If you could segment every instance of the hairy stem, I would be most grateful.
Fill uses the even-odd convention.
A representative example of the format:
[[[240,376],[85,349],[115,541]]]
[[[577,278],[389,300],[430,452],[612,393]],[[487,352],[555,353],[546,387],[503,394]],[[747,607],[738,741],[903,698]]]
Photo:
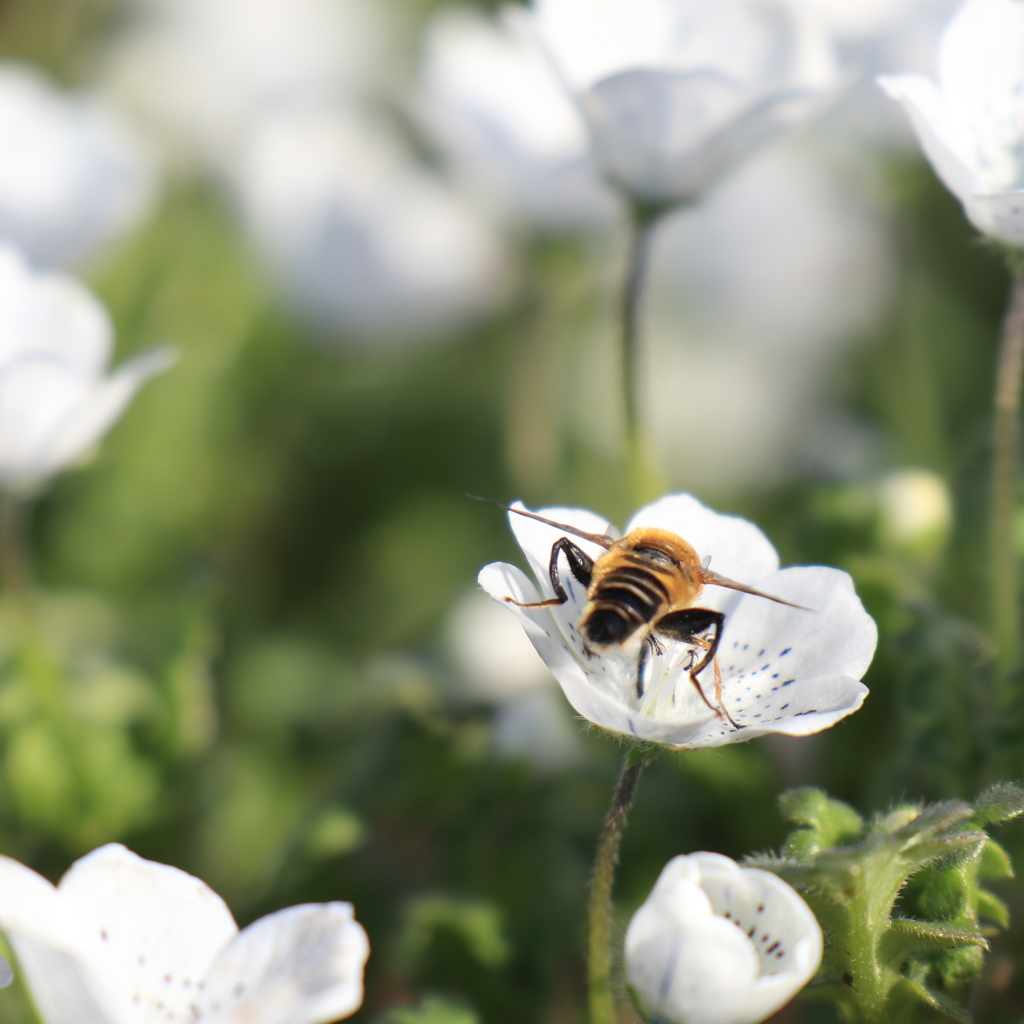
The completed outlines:
[[[998,362],[995,391],[994,444],[991,533],[990,537],[992,622],[1000,690],[1005,691],[1007,677],[1018,662],[1020,653],[1020,616],[1015,531],[1016,496],[1022,372],[1024,368],[1024,270],[1017,270],[1004,323]],[[999,703],[1005,706],[1007,693],[999,692]]]
[[[641,367],[639,322],[653,231],[659,219],[657,212],[635,209],[632,215],[626,277],[621,297],[620,320],[620,357],[626,428],[627,457],[635,501],[641,504],[650,500],[661,491],[642,421],[640,405],[640,371]]]
[[[615,1024],[617,1017],[611,980],[612,894],[622,835],[635,787],[644,763],[643,757],[634,749],[627,757],[610,806],[598,844],[591,890],[589,912],[588,966],[590,1024]]]

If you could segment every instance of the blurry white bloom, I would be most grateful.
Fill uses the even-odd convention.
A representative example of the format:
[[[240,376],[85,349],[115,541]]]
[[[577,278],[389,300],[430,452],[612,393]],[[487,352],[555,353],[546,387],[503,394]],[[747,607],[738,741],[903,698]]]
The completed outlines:
[[[652,437],[678,482],[719,490],[775,481],[803,454],[811,424],[832,411],[828,383],[842,351],[878,323],[886,310],[894,279],[894,260],[882,215],[859,200],[848,183],[832,175],[824,163],[787,144],[760,155],[698,208],[663,222],[654,241],[645,324],[649,352],[646,382]],[[720,404],[729,414],[708,417],[708,403]],[[680,401],[681,380],[689,380],[690,399]]]
[[[404,342],[436,337],[464,326],[496,304],[505,289],[505,257],[495,233],[462,199],[414,163],[390,134],[357,113],[308,109],[266,118],[243,157],[236,178],[240,202],[257,246],[294,301],[311,316],[348,334],[347,340]]]
[[[448,645],[468,693],[495,703],[493,733],[496,751],[502,756],[525,760],[542,770],[554,770],[579,761],[582,751],[578,727],[574,726],[564,702],[558,697],[556,685],[551,673],[513,616],[478,590],[474,590],[457,603],[448,622]]]
[[[903,102],[926,155],[944,184],[960,199],[971,222],[983,233],[1018,248],[1024,246],[1024,5],[1017,0],[966,0],[942,35],[937,60],[937,81],[915,74],[882,77],[879,82],[889,95]]]
[[[597,174],[583,120],[562,87],[533,34],[515,9],[507,9],[495,19],[469,7],[442,8],[427,26],[416,108],[457,176],[467,188],[508,219],[521,219],[533,226],[556,230],[609,225],[617,212],[614,199]]]
[[[632,918],[625,935],[625,956],[628,981],[649,1014],[669,1024],[756,1024],[776,1012],[810,981],[820,965],[823,951],[823,933],[812,911],[792,887],[771,872],[742,867],[721,854],[703,852],[673,858],[662,871],[649,897]]]
[[[953,522],[953,508],[948,486],[939,474],[923,469],[904,469],[889,474],[880,482],[877,493],[882,539],[890,546],[915,550],[935,548],[947,538]]]
[[[56,886],[11,858],[0,857],[0,927],[12,946],[42,1020],[47,1024],[141,1024],[158,1020],[190,1021],[209,1020],[231,1024],[324,1024],[352,1014],[363,999],[363,970],[369,951],[366,935],[346,902],[294,906],[259,919],[240,933],[225,903],[201,881],[177,869],[140,858],[119,844],[109,844],[78,860]]]
[[[758,148],[818,110],[825,94],[835,86],[834,56],[826,33],[806,8],[784,0],[535,0],[534,13],[538,34],[587,120],[598,160],[609,179],[636,200],[655,205],[692,201]]]
[[[878,634],[874,623],[864,610],[846,572],[819,566],[779,569],[776,551],[757,527],[745,520],[716,513],[686,494],[666,497],[636,513],[626,532],[641,526],[664,528],[687,540],[717,573],[813,611],[795,609],[759,597],[708,585],[696,604],[726,613],[719,653],[725,706],[740,729],[708,707],[691,683],[688,669],[695,651],[692,645],[661,640],[662,652],[649,652],[641,686],[638,680],[638,662],[645,631],[639,630],[625,645],[595,651],[587,648],[578,628],[586,605],[586,591],[560,558],[560,577],[569,600],[561,606],[533,610],[509,604],[576,711],[610,733],[678,748],[716,746],[774,732],[800,736],[818,732],[860,708],[868,690],[859,680],[870,664]],[[547,572],[553,544],[564,534],[555,528],[510,512],[510,524],[541,588],[541,594],[518,567],[496,562],[482,569],[477,581],[494,599],[533,602],[555,596]],[[610,524],[591,512],[577,509],[542,509],[541,516],[601,535]],[[605,552],[598,545],[573,537],[572,541],[595,560]],[[710,665],[700,677],[704,691],[713,696],[713,672]]]
[[[455,606],[448,622],[447,633],[448,646],[464,680],[467,691],[477,696],[499,702],[554,685],[551,673],[512,616],[478,590],[474,590],[463,597]]]
[[[152,123],[170,146],[218,165],[231,157],[254,121],[273,108],[334,101],[349,96],[386,65],[380,7],[369,0],[189,0],[137,0],[136,18],[108,62],[110,84]]]
[[[99,99],[62,93],[34,69],[18,63],[0,63],[0,240],[20,246],[34,263],[60,267],[86,258],[135,225],[148,208],[153,195],[154,169],[151,161],[129,126]]]
[[[159,349],[131,359],[107,376],[106,367],[113,348],[113,330],[108,314],[96,298],[78,281],[57,273],[33,273],[15,249],[0,245],[0,489],[30,487],[70,465],[94,445],[116,420],[144,381],[169,366],[170,352]]]

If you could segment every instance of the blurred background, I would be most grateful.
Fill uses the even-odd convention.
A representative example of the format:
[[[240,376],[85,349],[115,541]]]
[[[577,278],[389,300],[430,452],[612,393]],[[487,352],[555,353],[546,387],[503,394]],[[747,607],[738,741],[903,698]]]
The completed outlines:
[[[181,360],[144,390],[92,459],[56,480],[32,505],[29,535],[45,646],[67,694],[60,712],[37,707],[9,602],[0,604],[0,849],[57,879],[75,857],[108,840],[197,874],[225,897],[242,925],[271,909],[312,900],[351,899],[372,940],[365,1006],[352,1020],[442,1024],[571,1024],[582,1020],[584,911],[593,848],[624,751],[609,737],[584,730],[509,615],[475,588],[480,565],[519,558],[502,514],[463,496],[590,507],[623,525],[630,513],[614,367],[614,311],[624,258],[624,211],[589,162],[584,131],[543,60],[495,5],[395,0],[1,0],[0,10],[0,233],[39,266],[69,269],[96,290],[117,323],[117,359],[170,342]],[[675,214],[659,228],[644,311],[646,417],[669,485],[760,524],[788,564],[823,563],[848,569],[882,633],[865,709],[821,736],[661,756],[639,785],[616,895],[625,922],[671,855],[707,848],[736,857],[777,846],[787,831],[774,800],[787,786],[817,784],[869,814],[904,799],[971,798],[989,780],[1022,776],[1021,729],[991,713],[985,569],[991,386],[1007,274],[918,155],[901,113],[870,81],[881,70],[928,70],[948,2],[808,0],[831,22],[849,87],[813,126],[749,162],[696,208]],[[1017,978],[1024,896],[1007,886],[1016,929],[998,938],[971,1003],[979,1020],[1018,1020],[1024,1008]],[[0,1022],[33,1020],[18,984],[0,995]],[[802,1003],[783,1012],[787,1021],[830,1021],[828,1009]],[[1022,864],[1024,830],[1011,824],[998,835]]]

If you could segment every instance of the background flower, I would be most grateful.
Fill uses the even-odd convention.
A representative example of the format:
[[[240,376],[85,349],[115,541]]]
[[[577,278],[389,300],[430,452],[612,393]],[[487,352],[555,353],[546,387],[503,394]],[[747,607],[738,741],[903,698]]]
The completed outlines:
[[[966,0],[942,35],[937,60],[937,82],[920,75],[887,76],[879,80],[890,96],[903,102],[924,150],[939,177],[963,204],[968,218],[983,233],[1013,246],[1024,247],[1024,134],[1020,123],[1024,112],[1024,8],[1014,0]]]
[[[605,0],[597,4],[584,0],[537,0],[533,10],[537,32],[587,120],[598,161],[610,180],[639,202],[658,205],[692,201],[757,148],[807,117],[836,83],[830,40],[804,8],[782,2],[690,0],[681,3],[664,0]]]
[[[0,486],[7,489],[34,485],[78,460],[111,427],[144,381],[167,367],[171,359],[168,349],[154,351],[129,360],[108,376],[104,373],[113,347],[113,329],[106,310],[86,288],[70,277],[51,273],[34,273],[14,249],[0,246]]]
[[[54,267],[84,261],[136,226],[153,205],[156,169],[136,130],[101,97],[63,93],[38,70],[24,63],[0,62],[0,240],[19,246],[34,263]]]

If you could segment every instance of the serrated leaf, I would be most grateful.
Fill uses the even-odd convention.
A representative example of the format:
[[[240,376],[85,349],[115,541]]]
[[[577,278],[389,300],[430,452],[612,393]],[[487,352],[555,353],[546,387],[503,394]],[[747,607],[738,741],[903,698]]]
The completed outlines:
[[[974,811],[975,820],[980,824],[995,823],[1007,820],[1024,813],[1024,789],[1011,783],[1000,783],[994,785],[980,795],[975,802]]]
[[[977,912],[979,916],[992,921],[1002,928],[1008,928],[1010,921],[1009,907],[999,898],[989,891],[978,889],[977,894]]]
[[[954,949],[965,946],[976,946],[987,949],[988,944],[978,931],[935,922],[920,921],[908,918],[894,918],[882,938],[882,955],[908,956],[915,952]]]
[[[926,838],[944,831],[961,821],[972,817],[972,808],[965,802],[950,800],[928,806],[911,820],[897,830],[895,834],[905,840],[905,846],[909,847]]]
[[[978,878],[986,880],[1013,878],[1014,874],[1010,857],[1001,845],[989,838],[983,849],[979,867]]]

